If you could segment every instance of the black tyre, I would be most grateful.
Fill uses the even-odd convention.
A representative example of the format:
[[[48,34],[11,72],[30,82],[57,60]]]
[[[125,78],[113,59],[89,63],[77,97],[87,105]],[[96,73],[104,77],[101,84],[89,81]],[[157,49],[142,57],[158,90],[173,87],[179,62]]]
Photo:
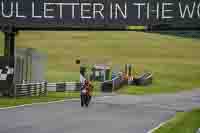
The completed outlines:
[[[88,103],[86,103],[85,106],[88,107]]]
[[[81,107],[85,106],[84,105],[83,101],[81,101]]]
[[[91,100],[90,96],[86,96],[86,104],[85,104],[87,108],[90,102],[90,98]]]
[[[84,97],[85,96],[81,95],[81,107],[83,107],[85,102],[84,101]]]

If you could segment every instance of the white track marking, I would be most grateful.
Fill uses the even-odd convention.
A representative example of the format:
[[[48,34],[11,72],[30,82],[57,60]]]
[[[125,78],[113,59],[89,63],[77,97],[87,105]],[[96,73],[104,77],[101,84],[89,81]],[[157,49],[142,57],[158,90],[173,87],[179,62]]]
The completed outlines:
[[[28,104],[26,104],[15,106],[6,107],[0,108],[0,110],[4,110],[16,108],[29,106],[36,105],[48,104],[57,103],[71,101],[77,101],[81,100],[77,98],[75,99],[76,98],[72,99],[62,100],[47,102],[43,102]]]

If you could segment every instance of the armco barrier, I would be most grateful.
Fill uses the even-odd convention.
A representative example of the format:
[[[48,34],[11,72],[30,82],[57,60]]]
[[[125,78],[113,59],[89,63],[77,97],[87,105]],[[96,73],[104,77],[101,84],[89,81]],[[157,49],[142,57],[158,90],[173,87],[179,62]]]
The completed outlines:
[[[64,92],[67,91],[79,91],[81,86],[81,83],[75,82],[68,82],[52,83],[48,83],[45,81],[40,82],[34,81],[28,82],[30,81],[24,81],[24,83],[22,84],[16,84],[14,95],[15,96],[19,97],[20,96],[42,96],[47,94],[47,91]]]
[[[101,88],[102,92],[110,92],[115,91],[121,88],[122,86],[127,84],[127,81],[123,79],[123,78],[119,76],[120,77],[117,77],[112,80],[105,81],[101,84]]]
[[[47,82],[45,81],[42,82],[32,83],[16,84],[14,95],[15,96],[19,97],[20,96],[43,96],[47,94]]]
[[[121,77],[117,77],[112,80],[113,84],[113,89],[114,91],[119,89],[124,85],[128,84],[127,80],[125,80]]]
[[[152,84],[153,76],[154,75],[150,73],[146,73],[137,78],[133,81],[133,84],[141,86],[141,85],[144,86]]]
[[[81,86],[81,83],[77,82],[60,82],[58,83],[48,83],[47,86],[47,90],[50,91],[60,92],[71,91],[79,91]]]
[[[113,88],[112,90],[113,86],[113,84],[112,80],[107,80],[109,81],[104,81],[101,85],[101,91],[104,92],[112,92]]]
[[[65,92],[66,90],[66,83],[57,83],[56,86],[56,92]]]

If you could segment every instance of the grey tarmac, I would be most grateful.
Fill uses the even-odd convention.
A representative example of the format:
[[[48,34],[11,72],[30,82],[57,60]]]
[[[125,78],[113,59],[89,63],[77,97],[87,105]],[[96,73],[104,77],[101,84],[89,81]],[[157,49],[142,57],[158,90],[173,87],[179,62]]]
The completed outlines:
[[[68,101],[56,103],[48,104],[39,104],[35,105],[9,109],[4,110],[0,110],[0,133],[146,133],[153,128],[159,125],[160,123],[170,119],[176,114],[176,112],[188,111],[194,108],[200,107],[200,89],[195,89],[192,91],[187,91],[174,94],[143,95],[143,96],[120,95],[114,94],[102,94],[102,96],[92,98],[92,102],[88,108],[81,108],[80,101]]]

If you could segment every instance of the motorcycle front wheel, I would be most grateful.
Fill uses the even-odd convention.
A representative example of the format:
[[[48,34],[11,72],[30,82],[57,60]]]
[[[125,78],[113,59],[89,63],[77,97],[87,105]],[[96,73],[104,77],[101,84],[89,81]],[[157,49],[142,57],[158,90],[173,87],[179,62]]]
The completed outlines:
[[[81,95],[81,107],[83,107],[85,105],[87,108],[89,104],[89,97],[86,95]]]

